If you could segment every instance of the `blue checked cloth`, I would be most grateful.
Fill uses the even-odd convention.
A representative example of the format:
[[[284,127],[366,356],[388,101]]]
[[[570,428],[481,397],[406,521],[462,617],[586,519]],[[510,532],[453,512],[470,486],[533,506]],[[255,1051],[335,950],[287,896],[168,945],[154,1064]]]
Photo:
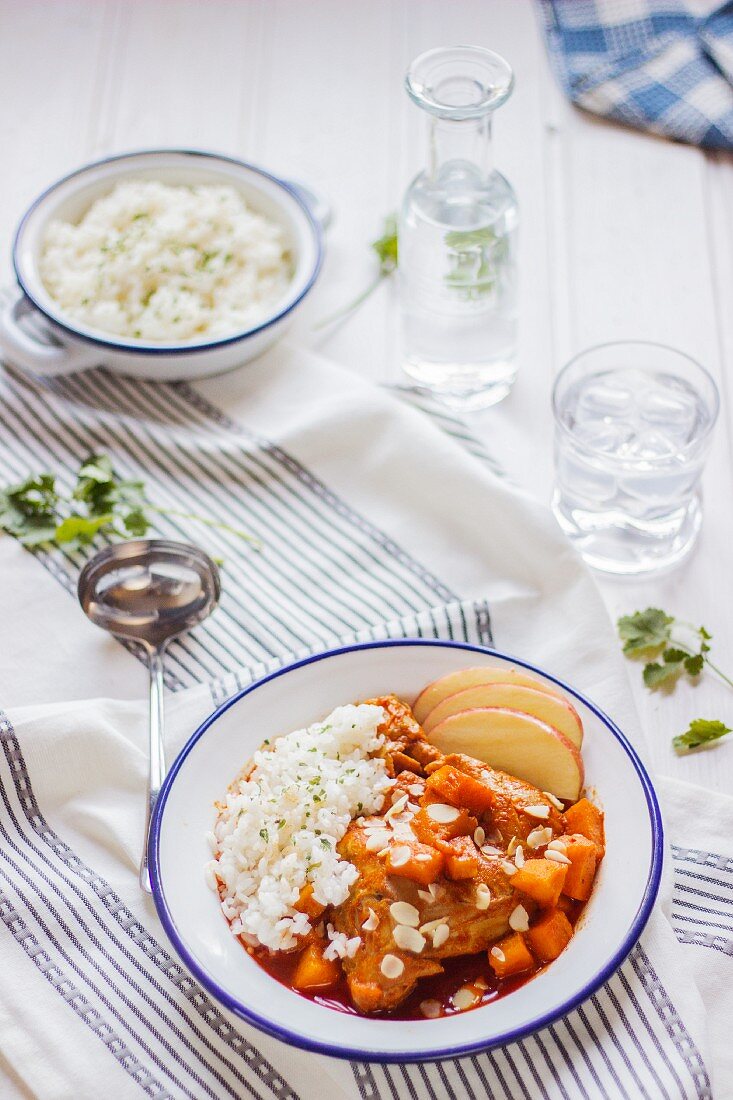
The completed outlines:
[[[540,0],[551,59],[564,90],[576,105],[601,116],[677,140],[714,149],[733,149],[733,4],[730,0],[701,17],[674,0]]]

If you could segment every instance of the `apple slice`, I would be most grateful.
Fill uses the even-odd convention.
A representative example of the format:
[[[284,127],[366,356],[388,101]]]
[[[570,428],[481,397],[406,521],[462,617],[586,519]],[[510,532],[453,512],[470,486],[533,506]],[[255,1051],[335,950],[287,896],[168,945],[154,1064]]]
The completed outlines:
[[[429,739],[443,754],[458,753],[468,755],[530,783],[564,800],[577,801],[583,784],[583,765],[579,749],[558,730],[529,714],[503,707],[482,707],[463,711],[446,718],[432,729]]]
[[[522,684],[512,683],[480,684],[447,697],[430,711],[422,723],[426,735],[446,718],[469,709],[499,707],[524,712],[548,724],[558,730],[579,749],[582,743],[583,729],[581,720],[577,712],[567,700]]]
[[[422,724],[430,711],[447,697],[477,685],[497,683],[509,683],[527,686],[546,693],[560,697],[557,693],[540,681],[513,668],[490,666],[465,668],[448,674],[430,683],[419,695],[412,709],[416,720]]]

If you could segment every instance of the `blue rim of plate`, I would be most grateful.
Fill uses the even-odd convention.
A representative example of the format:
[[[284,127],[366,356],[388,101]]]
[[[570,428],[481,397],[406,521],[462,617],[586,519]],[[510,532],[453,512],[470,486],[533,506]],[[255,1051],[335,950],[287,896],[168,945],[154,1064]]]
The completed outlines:
[[[167,935],[186,966],[202,985],[223,1005],[248,1023],[274,1038],[299,1048],[344,1059],[383,1063],[414,1063],[459,1057],[507,1045],[532,1033],[566,1015],[595,992],[618,968],[636,944],[650,916],[659,888],[662,873],[664,834],[659,804],[651,781],[637,754],[623,733],[608,716],[580,692],[535,665],[492,648],[452,641],[406,638],[356,644],[324,651],[288,665],[244,688],[224,702],[199,726],[178,755],[166,777],[152,815],[149,845],[149,865],[154,903]],[[589,708],[621,744],[635,769],[646,799],[652,835],[652,857],[644,894],[630,928],[619,948],[601,970],[579,991],[555,1009],[505,1033],[488,1039],[427,1052],[423,1055],[414,1051],[381,1053],[362,1048],[348,1048],[308,1039],[259,1015],[245,1006],[213,980],[192,955],[179,935],[173,917],[168,908],[160,878],[159,855],[161,825],[167,799],[179,770],[195,744],[220,717],[241,699],[263,685],[298,668],[338,655],[365,650],[414,646],[456,649],[497,657],[535,673],[554,683]]]
[[[322,267],[324,251],[323,230],[299,188],[257,166],[233,157],[211,151],[186,148],[149,148],[113,155],[90,162],[58,179],[44,190],[25,211],[15,231],[12,247],[12,264],[17,281],[25,296],[49,323],[77,339],[104,349],[149,355],[181,355],[212,350],[231,345],[260,333],[286,317],[302,300],[312,288]],[[273,182],[293,198],[308,220],[314,237],[316,254],[312,270],[302,291],[280,311],[259,325],[220,339],[204,343],[165,345],[148,345],[107,339],[86,333],[48,311],[30,292],[21,274],[18,251],[27,221],[48,196],[64,183],[95,168],[137,157],[154,155],[177,155],[226,162],[248,170]]]

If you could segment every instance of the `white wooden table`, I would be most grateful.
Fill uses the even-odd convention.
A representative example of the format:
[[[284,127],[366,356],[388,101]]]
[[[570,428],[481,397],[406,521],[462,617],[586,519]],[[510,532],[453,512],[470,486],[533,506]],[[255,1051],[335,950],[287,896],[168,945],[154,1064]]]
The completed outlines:
[[[652,604],[705,625],[715,635],[714,654],[724,668],[733,668],[733,538],[731,422],[725,367],[733,358],[733,159],[654,139],[582,116],[564,100],[550,72],[531,0],[185,0],[0,0],[0,147],[3,163],[0,250],[4,281],[10,280],[9,247],[13,227],[31,197],[61,174],[96,156],[144,146],[197,146],[221,150],[310,183],[329,196],[336,212],[325,270],[296,336],[335,360],[378,381],[399,379],[394,290],[385,285],[356,316],[333,332],[314,334],[310,325],[360,292],[375,271],[368,245],[422,163],[424,134],[419,115],[401,88],[410,58],[431,46],[471,42],[491,47],[506,56],[516,71],[516,90],[495,123],[496,162],[517,188],[521,206],[521,344],[519,380],[509,400],[474,418],[474,426],[517,481],[548,500],[552,478],[550,391],[553,376],[569,355],[595,342],[623,338],[660,340],[693,354],[712,370],[721,385],[723,410],[705,480],[707,511],[700,544],[693,558],[672,576],[633,583],[600,582],[612,616]],[[733,792],[733,738],[693,758],[675,759],[669,739],[697,715],[733,720],[733,694],[706,677],[698,687],[680,685],[672,699],[648,695],[634,666],[630,677],[657,770]]]

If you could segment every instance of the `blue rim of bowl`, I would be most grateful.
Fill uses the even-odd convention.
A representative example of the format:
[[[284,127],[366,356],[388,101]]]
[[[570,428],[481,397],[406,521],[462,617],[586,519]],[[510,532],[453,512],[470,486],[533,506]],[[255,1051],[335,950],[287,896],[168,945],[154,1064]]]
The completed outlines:
[[[149,865],[154,903],[167,935],[186,966],[202,985],[222,1004],[241,1018],[272,1037],[302,1049],[345,1059],[382,1063],[414,1063],[459,1057],[509,1044],[530,1034],[566,1015],[595,992],[618,968],[636,944],[650,916],[659,888],[662,873],[664,836],[659,804],[651,781],[637,754],[623,733],[607,715],[582,694],[559,679],[528,662],[491,648],[453,641],[405,638],[357,644],[324,651],[288,665],[246,687],[221,704],[196,730],[176,758],[164,782],[152,816],[149,845]],[[519,1027],[492,1038],[426,1052],[398,1051],[380,1052],[358,1047],[350,1048],[310,1039],[277,1024],[246,1007],[217,983],[195,959],[178,933],[173,917],[168,908],[160,878],[159,855],[161,825],[167,799],[178,772],[195,744],[220,717],[241,699],[263,685],[294,670],[331,657],[358,651],[406,646],[457,649],[497,657],[535,673],[554,683],[587,706],[621,744],[635,769],[646,799],[652,835],[652,857],[645,890],[632,924],[621,945],[600,971],[580,990],[561,1005]]]
[[[12,263],[17,281],[25,296],[50,323],[74,338],[104,349],[149,355],[181,355],[212,350],[231,345],[260,333],[286,317],[302,300],[313,287],[323,263],[323,230],[303,196],[295,186],[255,165],[236,158],[211,151],[183,148],[152,148],[117,154],[91,162],[60,178],[44,190],[25,211],[15,231],[12,248]],[[47,310],[30,292],[21,274],[18,251],[26,224],[33,213],[55,190],[68,181],[107,164],[128,160],[138,156],[177,155],[224,162],[244,168],[273,182],[293,198],[310,224],[316,248],[316,255],[312,271],[304,287],[298,295],[276,314],[254,327],[217,340],[204,343],[164,345],[146,345],[97,337],[79,330]]]

